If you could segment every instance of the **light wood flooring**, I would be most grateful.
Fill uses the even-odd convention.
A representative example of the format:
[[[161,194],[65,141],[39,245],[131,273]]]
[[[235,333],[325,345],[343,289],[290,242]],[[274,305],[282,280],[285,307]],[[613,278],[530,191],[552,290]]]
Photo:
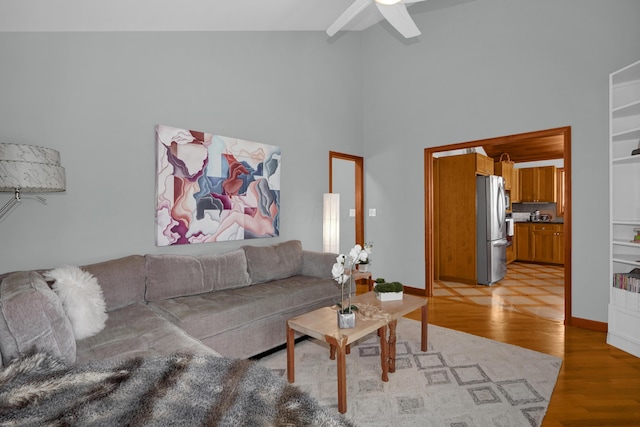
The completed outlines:
[[[433,295],[448,300],[473,303],[487,306],[496,305],[508,310],[562,322],[564,318],[564,268],[560,266],[515,262],[508,265],[506,277],[492,286],[472,285],[446,281],[434,281]]]

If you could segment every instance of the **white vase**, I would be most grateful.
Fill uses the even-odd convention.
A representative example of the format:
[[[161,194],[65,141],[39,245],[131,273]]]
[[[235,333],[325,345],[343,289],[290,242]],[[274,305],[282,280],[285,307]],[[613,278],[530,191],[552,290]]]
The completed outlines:
[[[354,328],[355,326],[355,312],[346,313],[342,313],[338,309],[337,314],[338,327],[342,329],[350,328]]]

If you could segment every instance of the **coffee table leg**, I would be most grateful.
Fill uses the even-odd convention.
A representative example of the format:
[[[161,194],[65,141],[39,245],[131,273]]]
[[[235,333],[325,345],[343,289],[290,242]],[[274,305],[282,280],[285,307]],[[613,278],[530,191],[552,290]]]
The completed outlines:
[[[382,381],[387,382],[389,381],[388,375],[389,369],[389,344],[387,340],[387,326],[384,326],[378,329],[378,334],[380,338],[381,357],[382,377]]]
[[[289,383],[294,383],[294,347],[295,343],[294,336],[294,330],[290,328],[288,322],[286,322],[287,349],[287,375]]]
[[[428,341],[427,337],[428,331],[428,316],[427,305],[424,305],[421,310],[421,351],[426,352],[428,347],[427,345]]]
[[[338,397],[338,409],[340,413],[346,413],[347,409],[346,368],[346,347],[347,337],[342,337],[339,342],[335,337],[329,336],[325,336],[325,341],[336,348],[337,352],[337,375]]]
[[[396,332],[397,320],[394,320],[389,323],[389,372],[394,373],[395,371],[396,347]]]
[[[330,358],[331,360],[335,360],[336,349],[334,345],[330,345]],[[350,345],[347,345],[346,348],[346,354],[350,354],[350,349],[351,349]]]

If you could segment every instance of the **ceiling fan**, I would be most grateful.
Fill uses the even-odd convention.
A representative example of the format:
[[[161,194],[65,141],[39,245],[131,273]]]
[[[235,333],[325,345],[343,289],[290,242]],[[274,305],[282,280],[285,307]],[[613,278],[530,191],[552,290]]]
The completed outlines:
[[[327,34],[331,37],[339,31],[367,7],[374,3],[385,19],[406,38],[416,37],[421,33],[407,11],[405,4],[420,2],[425,0],[356,0],[327,30]]]

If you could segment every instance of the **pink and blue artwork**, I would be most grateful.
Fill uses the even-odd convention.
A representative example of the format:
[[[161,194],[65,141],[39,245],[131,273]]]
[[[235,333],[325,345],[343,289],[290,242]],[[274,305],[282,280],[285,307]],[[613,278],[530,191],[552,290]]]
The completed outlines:
[[[275,237],[279,235],[280,201],[281,149],[275,146],[202,132],[158,125],[156,130],[157,140],[157,168],[156,245],[163,246]]]

